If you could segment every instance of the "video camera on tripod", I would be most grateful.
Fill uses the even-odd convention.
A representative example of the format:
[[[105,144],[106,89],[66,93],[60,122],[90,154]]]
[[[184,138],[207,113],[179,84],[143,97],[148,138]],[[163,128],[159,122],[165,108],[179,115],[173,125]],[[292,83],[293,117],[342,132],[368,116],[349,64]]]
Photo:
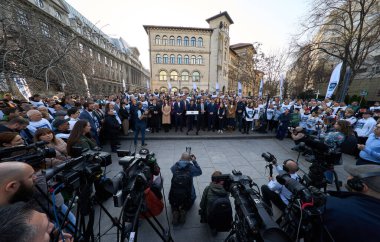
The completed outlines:
[[[224,188],[231,193],[231,195],[234,199],[236,213],[231,232],[225,240],[225,241],[230,242],[271,241],[276,241],[281,242],[286,241],[290,241],[287,236],[272,219],[264,208],[259,190],[256,183],[248,176],[244,175],[239,171],[233,170],[231,174],[225,174],[215,177],[215,181],[224,181]],[[257,189],[257,190],[253,188],[254,185]]]
[[[268,152],[266,153],[262,153],[262,157],[266,160],[268,164],[265,167],[266,169],[269,168],[269,173],[271,178],[273,175],[273,165],[276,165],[277,164],[277,160],[275,156],[272,154]]]
[[[292,196],[286,209],[279,220],[281,229],[294,241],[298,241],[298,239],[303,238],[305,242],[318,241],[322,241],[320,236],[323,234],[323,225],[321,220],[321,216],[323,212],[326,201],[326,195],[318,189],[312,186],[307,186],[294,179],[292,179],[288,173],[284,171],[280,171],[276,178],[278,182],[286,187],[292,194]]]
[[[0,151],[0,158],[2,162],[7,161],[17,161],[24,162],[34,167],[41,167],[44,163],[44,158],[52,158],[56,156],[56,152],[54,148],[49,148],[45,146],[49,142],[40,141],[26,146],[25,145],[17,146],[1,150]]]
[[[323,143],[321,140],[311,138],[305,139],[305,145],[300,145],[307,150],[315,157],[309,161],[313,164],[309,168],[308,174],[305,174],[303,178],[308,186],[313,186],[319,189],[323,188],[325,191],[327,186],[327,181],[324,172],[329,171],[333,174],[336,188],[339,192],[342,185],[341,181],[338,180],[338,176],[334,170],[334,165],[342,165],[342,153],[339,148],[332,148]]]
[[[119,242],[119,234],[121,232],[120,241],[124,241],[128,238],[128,241],[136,241],[137,239],[138,221],[141,216],[145,218],[163,241],[173,241],[170,234],[163,227],[156,218],[152,215],[153,220],[156,222],[157,226],[161,229],[162,233],[159,230],[145,214],[150,212],[145,200],[144,192],[147,188],[151,188],[153,180],[153,175],[160,175],[160,168],[157,163],[154,153],[150,153],[148,149],[142,148],[138,154],[132,154],[128,151],[118,151],[118,157],[124,156],[119,160],[119,164],[124,168],[106,185],[106,190],[113,193],[114,203],[114,207],[122,207],[119,219],[121,226],[117,233],[118,240]]]

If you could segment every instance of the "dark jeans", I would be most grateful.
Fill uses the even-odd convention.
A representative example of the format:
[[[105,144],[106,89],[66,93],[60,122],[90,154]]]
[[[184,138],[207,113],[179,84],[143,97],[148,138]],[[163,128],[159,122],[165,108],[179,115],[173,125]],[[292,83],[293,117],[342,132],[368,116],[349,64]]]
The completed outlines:
[[[183,119],[182,114],[178,115],[179,114],[175,114],[175,128],[177,132],[178,128],[180,128],[182,130],[183,123]]]
[[[213,115],[209,115],[208,118],[208,130],[213,129],[214,132],[215,128],[215,118],[216,118],[214,114]]]
[[[380,165],[380,163],[373,162],[368,160],[363,159],[359,157],[356,163],[356,165]]]
[[[136,122],[135,125],[134,142],[135,145],[137,145],[137,141],[140,130],[141,132],[141,141],[143,146],[145,143],[145,132],[146,126],[145,122]]]
[[[266,185],[261,186],[261,190],[263,198],[263,202],[267,204],[267,206],[271,208],[272,207],[271,202],[283,212],[284,212],[287,206],[282,200],[279,194],[269,189],[270,188]]]
[[[240,112],[240,115],[238,112],[237,116],[238,128],[240,132],[243,127],[243,116]]]
[[[251,130],[252,122],[252,121],[245,121],[244,128],[244,133],[247,133],[248,135],[250,128]]]

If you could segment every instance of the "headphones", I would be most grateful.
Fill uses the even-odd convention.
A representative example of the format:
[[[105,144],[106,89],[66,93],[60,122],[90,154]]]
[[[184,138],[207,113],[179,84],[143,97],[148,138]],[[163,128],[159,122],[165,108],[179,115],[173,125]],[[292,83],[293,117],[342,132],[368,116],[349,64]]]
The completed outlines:
[[[286,164],[290,161],[293,161],[293,159],[286,159],[283,163],[283,170],[287,172],[290,172],[286,165],[288,165]],[[297,170],[295,172],[299,171],[299,167],[297,165]]]
[[[363,174],[356,176],[355,175],[352,179],[348,180],[347,181],[347,186],[353,190],[361,192],[364,188],[364,185],[362,180],[366,178],[380,176],[380,172],[371,172]]]

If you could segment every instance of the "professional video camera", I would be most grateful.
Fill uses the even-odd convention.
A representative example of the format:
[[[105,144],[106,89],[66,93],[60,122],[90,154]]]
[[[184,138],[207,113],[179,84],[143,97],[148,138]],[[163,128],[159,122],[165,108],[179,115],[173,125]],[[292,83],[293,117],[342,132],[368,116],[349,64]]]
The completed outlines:
[[[272,154],[268,152],[266,153],[262,153],[262,157],[269,163],[265,166],[266,169],[269,168],[269,173],[271,178],[273,175],[273,165],[276,165],[277,164],[277,160],[275,156]]]
[[[310,151],[313,154],[314,158],[310,160],[312,164],[309,168],[309,173],[303,177],[306,183],[320,189],[324,188],[326,191],[327,181],[325,177],[324,172],[331,171],[334,177],[335,185],[338,192],[341,186],[341,182],[338,180],[338,176],[334,170],[334,166],[342,164],[342,153],[339,148],[331,148],[318,139],[314,139],[311,137],[305,141],[306,149]],[[303,143],[300,146],[304,147]]]
[[[292,194],[292,196],[286,209],[279,221],[280,226],[293,241],[299,241],[299,239],[303,238],[305,242],[318,241],[322,241],[321,237],[323,233],[323,225],[321,220],[321,216],[323,212],[326,201],[326,195],[316,188],[312,186],[307,187],[296,180],[291,178],[289,174],[284,171],[280,171],[278,176],[276,178],[278,182],[286,187]]]
[[[114,207],[122,207],[128,195],[132,192],[143,192],[148,186],[151,181],[153,175],[158,175],[159,170],[154,153],[149,153],[148,149],[143,148],[139,152],[139,154],[133,156],[129,153],[124,151],[118,151],[118,156],[125,156],[119,160],[119,164],[123,167],[123,171],[120,171],[112,180],[112,184],[107,185],[107,190],[112,191],[114,195]]]
[[[152,185],[153,179],[153,175],[159,175],[160,169],[157,163],[154,153],[150,153],[148,149],[142,148],[138,154],[132,154],[128,151],[118,151],[118,156],[124,156],[119,160],[119,164],[123,167],[122,171],[118,173],[106,187],[107,191],[112,191],[114,200],[114,207],[122,207],[119,219],[121,222],[121,229],[118,230],[118,240],[120,231],[121,233],[120,241],[125,241],[128,237],[128,241],[135,241],[138,228],[138,221],[141,215],[146,219],[163,241],[173,241],[170,234],[167,233],[157,219],[153,215],[152,217],[156,223],[161,229],[164,232],[161,234],[158,229],[145,214],[150,212],[147,206],[144,195],[145,190]]]
[[[94,219],[92,219],[95,213],[94,209],[94,205],[97,204],[103,209],[110,218],[114,226],[118,226],[116,221],[104,207],[101,203],[100,198],[106,196],[105,193],[102,182],[104,178],[103,173],[102,166],[112,162],[110,156],[105,152],[90,151],[77,147],[73,147],[76,153],[83,153],[80,156],[69,159],[63,163],[56,166],[54,168],[43,171],[48,184],[55,184],[47,189],[53,198],[55,193],[56,194],[63,190],[72,195],[66,213],[63,215],[62,224],[59,224],[59,231],[66,221],[70,211],[73,207],[74,202],[78,204],[77,209],[78,213],[77,219],[77,224],[72,225],[75,229],[75,234],[72,235],[77,239],[82,236],[83,236],[84,241],[90,241],[90,237],[94,237],[93,232]],[[45,194],[45,198],[54,206],[54,200],[50,201],[48,194]],[[96,192],[94,196],[93,189],[94,185]],[[44,193],[40,188],[40,194]],[[87,215],[90,219],[86,220]]]
[[[33,167],[41,167],[44,163],[44,158],[52,158],[56,156],[56,152],[54,148],[50,148],[46,147],[47,142],[43,141],[40,141],[26,146],[24,145],[18,146],[0,150],[0,157],[1,161],[18,161],[27,163]]]
[[[215,177],[216,181],[224,181],[224,186],[227,191],[230,192],[235,202],[235,211],[236,209],[235,219],[233,223],[232,229],[225,241],[232,242],[271,241],[276,241],[280,242],[285,241],[290,241],[287,236],[271,218],[264,207],[259,190],[256,183],[254,183],[250,177],[242,174],[240,171],[233,170],[231,174],[225,174]],[[252,186],[256,186],[257,190],[253,189]]]

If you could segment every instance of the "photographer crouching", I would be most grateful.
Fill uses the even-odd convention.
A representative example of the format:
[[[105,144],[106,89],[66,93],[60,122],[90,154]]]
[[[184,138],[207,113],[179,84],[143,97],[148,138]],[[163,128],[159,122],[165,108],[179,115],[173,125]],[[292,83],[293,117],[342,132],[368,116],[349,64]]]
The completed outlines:
[[[271,202],[283,212],[284,212],[288,204],[292,194],[287,188],[276,181],[272,176],[270,173],[268,185],[263,185],[261,188],[263,198],[263,202],[267,205],[268,209],[267,209],[269,214],[273,215]],[[283,170],[287,172],[292,179],[299,180],[300,178],[296,172],[299,170],[298,165],[296,162],[290,159],[284,161],[282,166],[278,166],[276,158],[273,155],[264,153],[263,152],[262,157],[264,157],[266,161],[274,165],[278,173]]]

